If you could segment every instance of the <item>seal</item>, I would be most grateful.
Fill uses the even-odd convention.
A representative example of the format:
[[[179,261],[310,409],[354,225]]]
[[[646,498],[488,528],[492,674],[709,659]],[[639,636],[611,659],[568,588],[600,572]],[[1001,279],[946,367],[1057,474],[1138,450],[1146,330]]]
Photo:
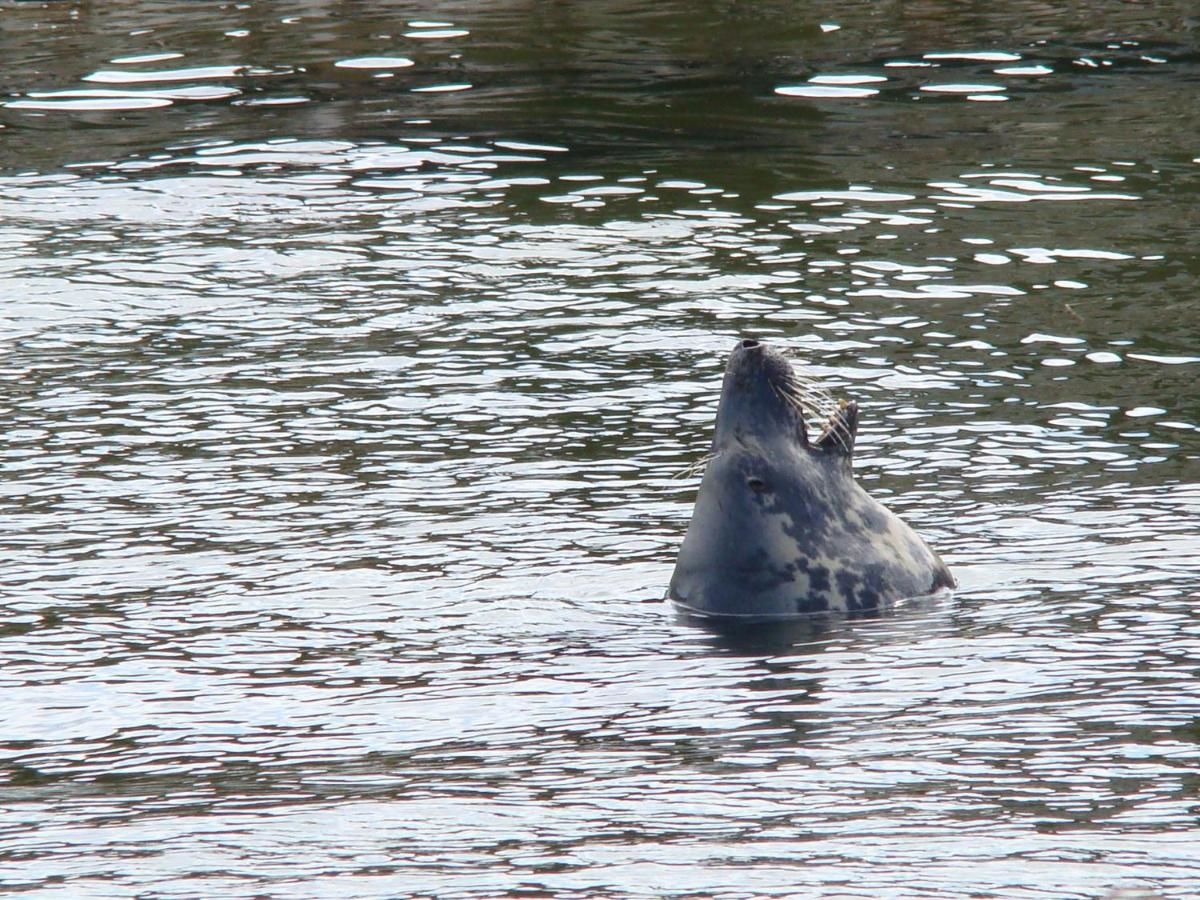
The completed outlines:
[[[853,478],[852,457],[859,414],[856,402],[841,402],[815,441],[808,440],[803,387],[785,357],[756,340],[744,339],[735,347],[726,366],[711,453],[669,586],[669,596],[682,611],[705,617],[735,617],[742,620],[789,618],[817,613],[869,614],[882,611],[898,600],[926,595],[955,586],[955,579],[937,554],[902,520],[869,495]]]

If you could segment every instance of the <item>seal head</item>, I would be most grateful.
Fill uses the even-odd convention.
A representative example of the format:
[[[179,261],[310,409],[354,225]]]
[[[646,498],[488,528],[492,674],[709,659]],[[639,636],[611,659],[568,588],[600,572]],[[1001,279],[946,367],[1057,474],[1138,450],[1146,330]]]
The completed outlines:
[[[670,584],[669,596],[684,611],[702,616],[774,619],[824,612],[871,614],[901,599],[929,594],[956,584],[946,565],[909,526],[867,494],[852,476],[852,457],[859,409],[853,401],[842,403],[814,441],[808,437],[799,382],[786,358],[756,340],[745,339],[736,346],[726,367],[711,453]]]

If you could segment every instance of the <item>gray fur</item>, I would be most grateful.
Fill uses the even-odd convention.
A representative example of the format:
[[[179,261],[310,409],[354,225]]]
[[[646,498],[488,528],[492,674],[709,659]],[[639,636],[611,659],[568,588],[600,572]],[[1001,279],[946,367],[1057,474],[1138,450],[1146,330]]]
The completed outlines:
[[[700,615],[775,618],[825,612],[872,613],[900,599],[929,594],[956,584],[946,565],[909,526],[871,497],[853,478],[851,460],[857,424],[857,405],[851,402],[840,407],[816,442],[809,441],[790,365],[780,354],[753,340],[741,340],[727,363],[710,461],[703,477],[692,518],[671,579],[669,595],[681,608]]]

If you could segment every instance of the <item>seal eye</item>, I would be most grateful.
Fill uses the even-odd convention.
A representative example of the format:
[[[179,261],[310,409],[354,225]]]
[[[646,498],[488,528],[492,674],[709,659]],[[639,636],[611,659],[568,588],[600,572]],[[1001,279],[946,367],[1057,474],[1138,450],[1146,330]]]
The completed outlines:
[[[768,489],[765,481],[756,477],[747,478],[747,486],[756,493],[763,493]]]

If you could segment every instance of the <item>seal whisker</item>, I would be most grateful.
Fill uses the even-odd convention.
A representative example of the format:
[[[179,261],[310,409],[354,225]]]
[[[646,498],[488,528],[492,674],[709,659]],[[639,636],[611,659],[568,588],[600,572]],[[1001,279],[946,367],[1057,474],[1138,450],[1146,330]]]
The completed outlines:
[[[778,398],[804,419],[811,415],[802,395],[794,390],[790,382],[772,383],[771,388]]]
[[[793,407],[798,413],[823,425],[838,408],[832,397],[823,389],[816,388],[814,384],[793,380],[781,388],[781,394]]]
[[[702,475],[710,462],[720,455],[719,452],[711,452],[706,454],[687,466],[687,467],[671,476],[673,480],[678,479],[682,479]]]
[[[832,397],[822,382],[817,376],[798,372],[793,368],[789,373],[787,384],[788,388],[808,401],[817,404],[827,404],[832,401]]]
[[[773,382],[768,385],[772,392],[785,404],[793,407],[797,407],[796,398],[783,386]]]

